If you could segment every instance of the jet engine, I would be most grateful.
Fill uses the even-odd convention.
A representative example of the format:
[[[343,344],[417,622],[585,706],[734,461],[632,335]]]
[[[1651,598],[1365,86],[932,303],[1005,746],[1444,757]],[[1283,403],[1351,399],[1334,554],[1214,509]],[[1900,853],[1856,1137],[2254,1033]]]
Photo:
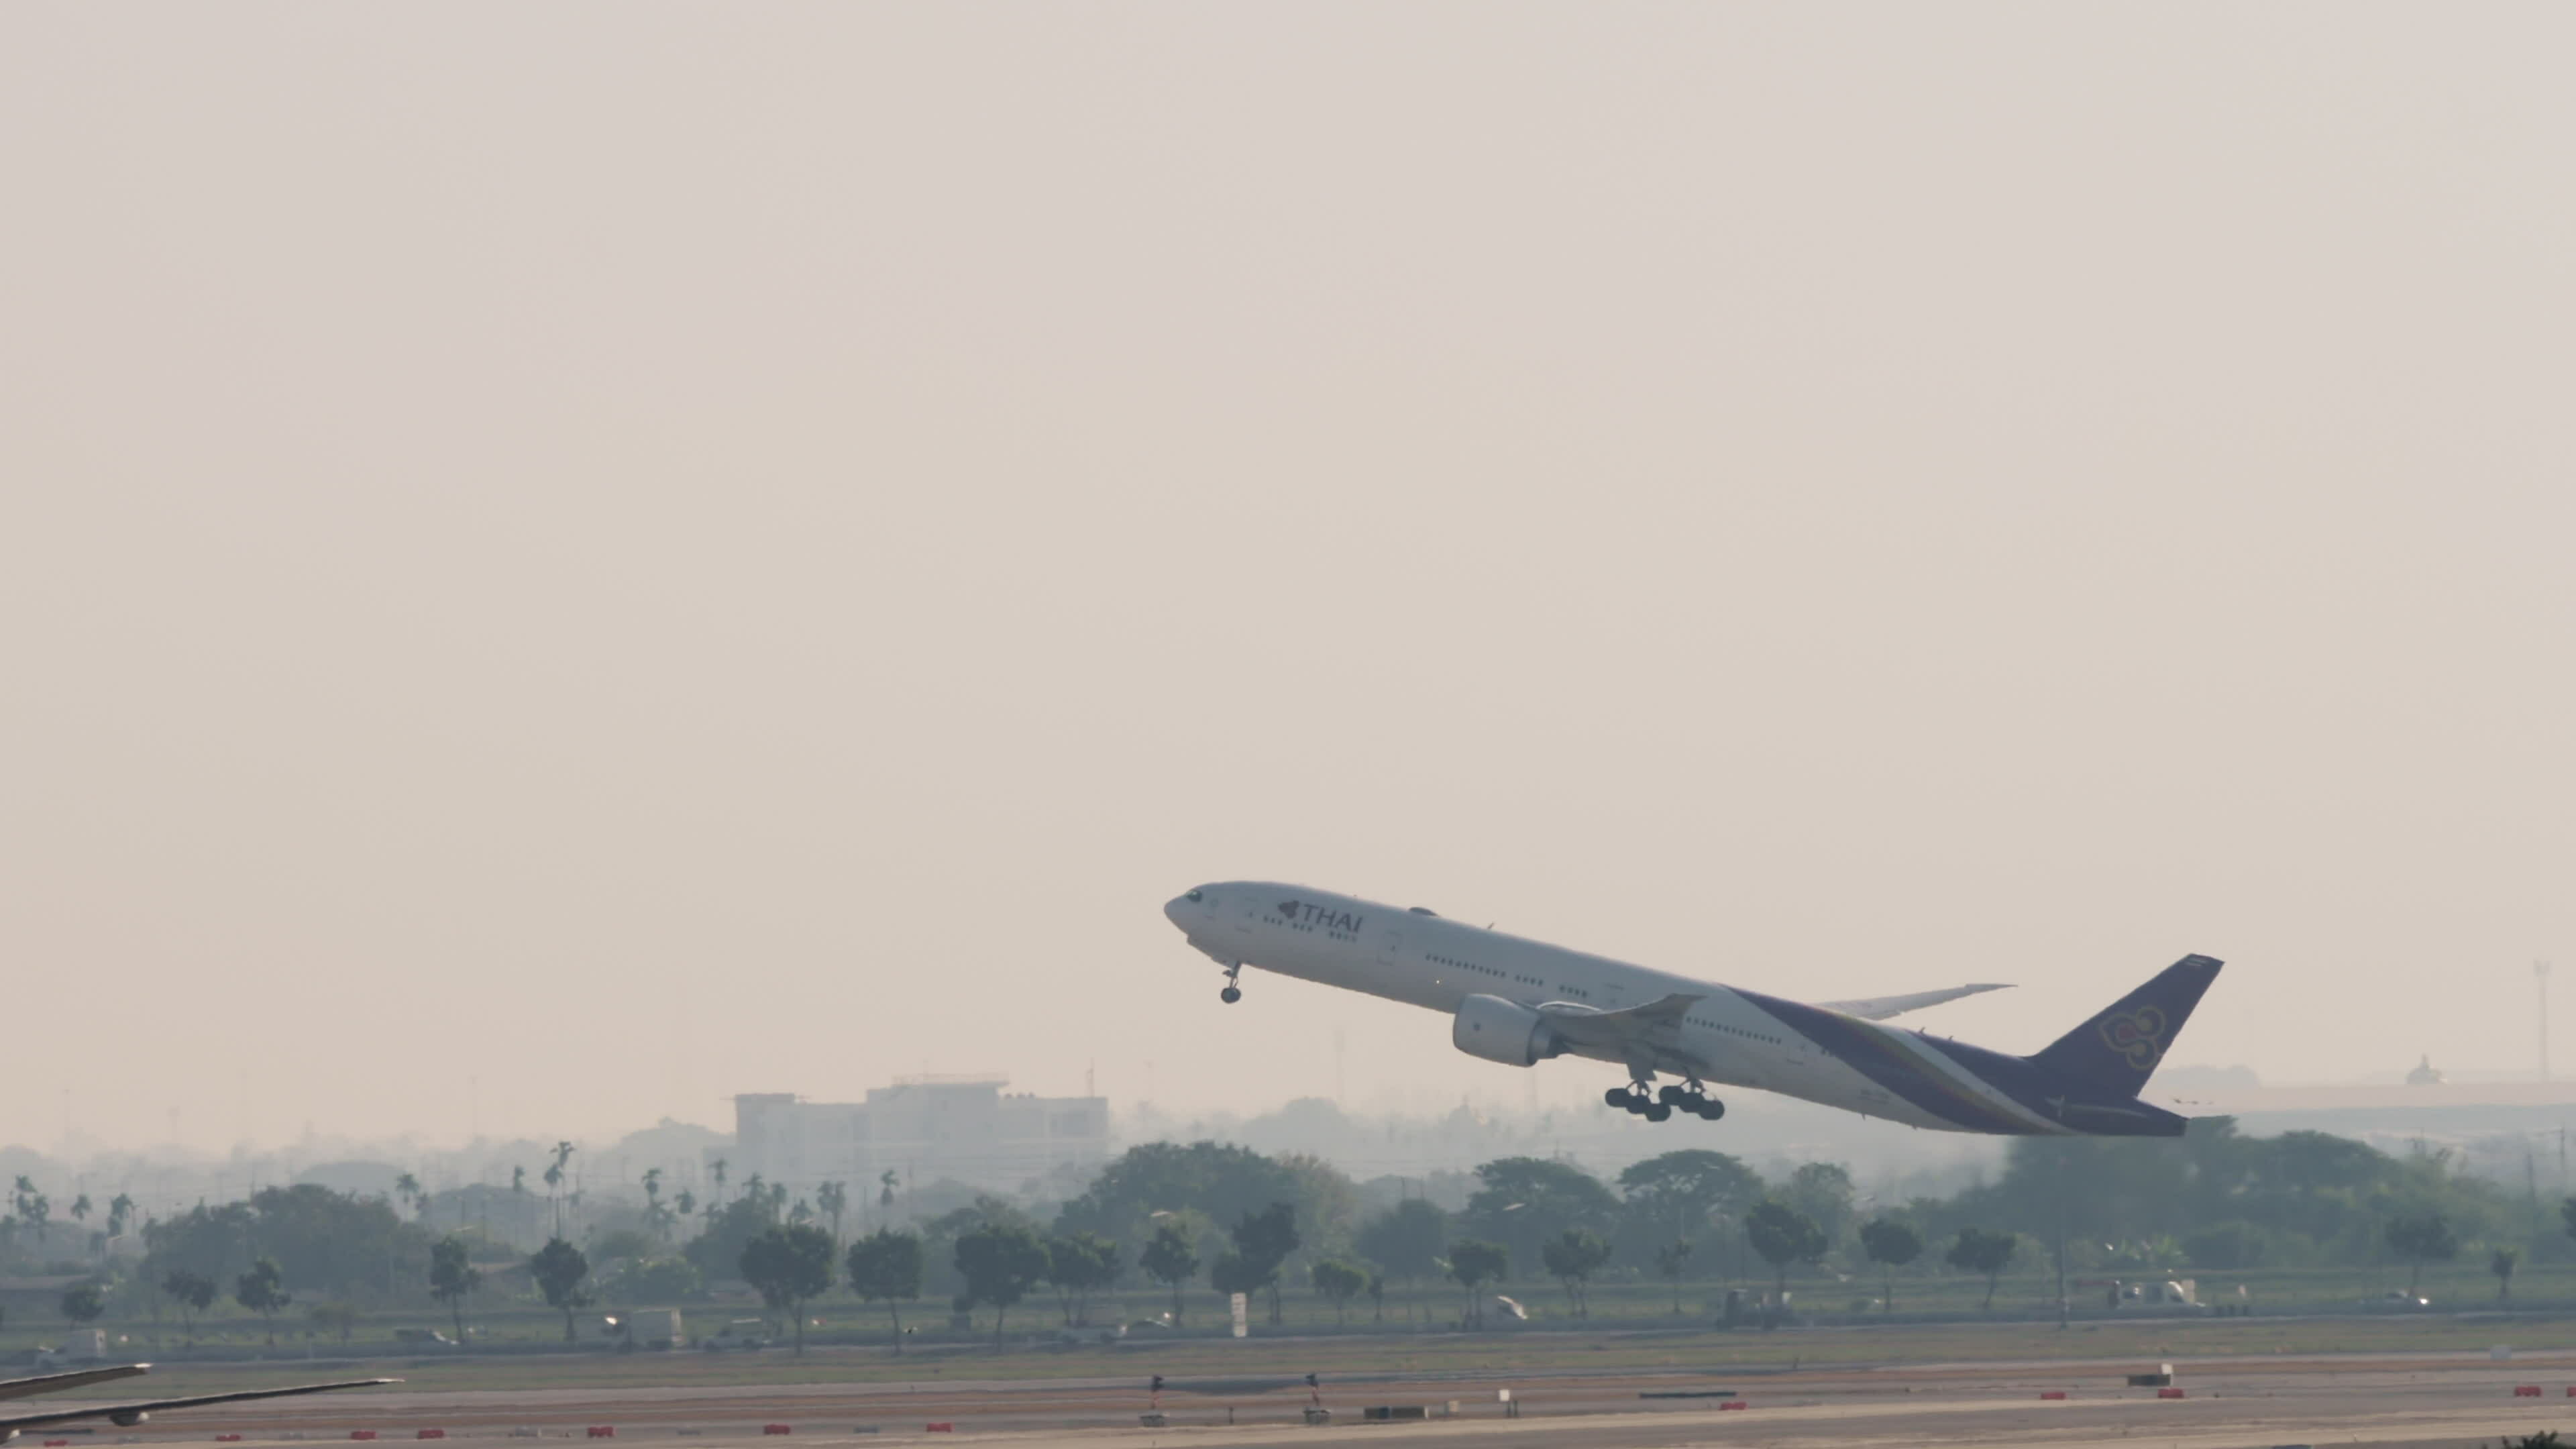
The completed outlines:
[[[1463,1052],[1487,1060],[1525,1068],[1563,1053],[1565,1047],[1537,1010],[1499,997],[1479,994],[1466,997],[1453,1020],[1453,1044]]]

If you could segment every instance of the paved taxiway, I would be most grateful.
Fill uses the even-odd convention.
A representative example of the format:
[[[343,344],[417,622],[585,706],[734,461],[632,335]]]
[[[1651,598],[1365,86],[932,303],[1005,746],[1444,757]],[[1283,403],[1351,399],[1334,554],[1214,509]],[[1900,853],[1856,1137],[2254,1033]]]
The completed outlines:
[[[1696,1445],[1773,1449],[1977,1445],[2207,1449],[2336,1444],[2461,1448],[2546,1429],[2576,1431],[2576,1354],[2493,1362],[2483,1354],[2300,1359],[2246,1358],[2179,1362],[2181,1401],[2122,1386],[2121,1373],[2154,1366],[2126,1363],[1900,1366],[1731,1377],[1670,1372],[1325,1380],[1321,1395],[1334,1420],[1321,1428],[1302,1423],[1305,1389],[1233,1383],[1210,1393],[1166,1393],[1166,1427],[1142,1428],[1143,1383],[1132,1379],[711,1386],[431,1392],[402,1388],[173,1415],[128,1435],[105,1429],[79,1442],[208,1443],[216,1433],[242,1433],[245,1449],[273,1442],[347,1440],[353,1430],[374,1430],[383,1441],[413,1440],[424,1427],[501,1449],[529,1440],[587,1439],[590,1427],[614,1425],[619,1441],[647,1440],[656,1449],[842,1449],[899,1440],[942,1444],[1160,1446],[1334,1445],[1399,1439],[1596,1449],[1652,1449]],[[1439,1417],[1455,1402],[1455,1416],[1394,1425],[1361,1421],[1368,1405],[1426,1405]],[[1748,1407],[1721,1411],[1715,1399],[1642,1396],[1738,1392]],[[1510,1386],[1523,1416],[1506,1419],[1497,1392]],[[2540,1387],[2546,1398],[2515,1397],[2522,1385]],[[789,1438],[763,1433],[766,1424],[788,1425]]]

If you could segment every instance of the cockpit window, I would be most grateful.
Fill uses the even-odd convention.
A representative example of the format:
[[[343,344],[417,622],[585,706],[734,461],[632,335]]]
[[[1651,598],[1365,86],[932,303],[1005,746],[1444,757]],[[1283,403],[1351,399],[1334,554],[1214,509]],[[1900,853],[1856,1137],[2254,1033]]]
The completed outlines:
[[[1185,899],[1193,903],[1200,902],[1203,898],[1203,892],[1198,889],[1192,889],[1186,893]]]

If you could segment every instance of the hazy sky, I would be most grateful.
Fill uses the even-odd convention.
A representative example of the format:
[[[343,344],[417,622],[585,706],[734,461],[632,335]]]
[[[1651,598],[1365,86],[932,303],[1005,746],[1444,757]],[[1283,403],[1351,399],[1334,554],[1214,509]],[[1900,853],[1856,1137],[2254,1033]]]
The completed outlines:
[[[1355,1106],[1524,1100],[1521,1075],[1455,1055],[1439,1017],[1272,977],[1231,1010],[1158,907],[1194,881],[1256,875],[1340,889],[1810,998],[2014,980],[1923,1024],[2028,1051],[2189,950],[2232,963],[2173,1057],[2317,1080],[2412,1064],[2528,1065],[2532,958],[2576,959],[2572,544],[2576,546],[2576,11],[2552,5],[1468,5],[11,5],[0,9],[0,924],[10,1038],[0,1140],[148,1142],[358,1132],[600,1134],[667,1114],[729,1126],[732,1091],[853,1095],[898,1073],[1004,1068],[1025,1088],[1238,1109],[1337,1086]],[[1544,1100],[1596,1100],[1609,1069],[1559,1062],[1536,1072]]]

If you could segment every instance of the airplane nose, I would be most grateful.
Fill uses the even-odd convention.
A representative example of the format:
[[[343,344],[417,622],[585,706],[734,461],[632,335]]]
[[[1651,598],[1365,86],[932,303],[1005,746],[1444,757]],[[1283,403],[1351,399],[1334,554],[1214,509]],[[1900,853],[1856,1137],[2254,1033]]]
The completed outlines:
[[[1191,903],[1186,895],[1173,898],[1165,904],[1164,912],[1168,920],[1178,928],[1186,925],[1184,913]]]

